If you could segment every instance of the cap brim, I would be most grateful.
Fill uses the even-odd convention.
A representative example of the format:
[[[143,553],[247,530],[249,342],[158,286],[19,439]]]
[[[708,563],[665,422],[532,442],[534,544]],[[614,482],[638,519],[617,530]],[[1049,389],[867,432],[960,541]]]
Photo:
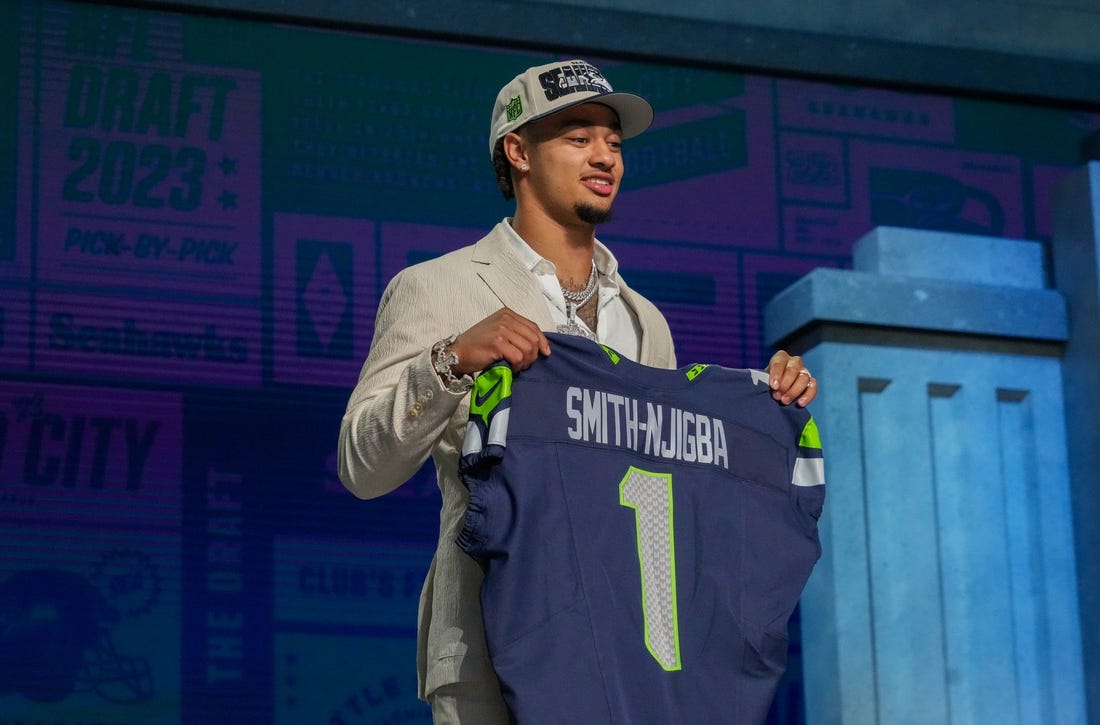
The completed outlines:
[[[654,118],[654,110],[647,100],[635,94],[624,92],[612,92],[603,94],[589,96],[567,105],[560,106],[548,112],[527,120],[523,125],[549,117],[573,107],[587,103],[598,103],[610,107],[618,114],[622,136],[625,140],[640,135],[651,125]]]
[[[614,109],[619,117],[623,139],[637,136],[644,132],[652,123],[654,119],[654,111],[649,102],[640,96],[630,93],[613,92],[590,99],[591,102],[602,103]]]

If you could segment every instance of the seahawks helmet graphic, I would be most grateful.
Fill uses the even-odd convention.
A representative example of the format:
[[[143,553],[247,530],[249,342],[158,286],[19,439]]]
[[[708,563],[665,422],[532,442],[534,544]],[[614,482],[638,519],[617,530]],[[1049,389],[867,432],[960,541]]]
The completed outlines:
[[[59,702],[74,693],[94,693],[113,703],[131,703],[149,699],[153,693],[150,665],[146,659],[120,656],[111,639],[111,631],[119,620],[119,613],[84,576],[56,569],[36,569],[15,573],[0,584],[0,695],[16,693],[37,702]]]

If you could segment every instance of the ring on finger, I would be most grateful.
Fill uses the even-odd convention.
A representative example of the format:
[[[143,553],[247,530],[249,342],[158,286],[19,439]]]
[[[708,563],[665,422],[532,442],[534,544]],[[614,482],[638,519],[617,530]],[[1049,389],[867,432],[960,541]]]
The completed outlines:
[[[808,377],[813,377],[807,368],[802,368],[799,372],[798,374],[801,375],[805,374]]]

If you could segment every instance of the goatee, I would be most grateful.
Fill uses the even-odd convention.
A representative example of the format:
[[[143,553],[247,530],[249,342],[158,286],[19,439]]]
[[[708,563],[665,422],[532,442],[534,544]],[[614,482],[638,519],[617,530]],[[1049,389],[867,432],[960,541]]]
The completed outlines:
[[[607,222],[611,220],[613,216],[613,212],[611,207],[603,208],[596,207],[588,204],[576,204],[574,208],[574,212],[580,220],[586,223],[595,225]]]

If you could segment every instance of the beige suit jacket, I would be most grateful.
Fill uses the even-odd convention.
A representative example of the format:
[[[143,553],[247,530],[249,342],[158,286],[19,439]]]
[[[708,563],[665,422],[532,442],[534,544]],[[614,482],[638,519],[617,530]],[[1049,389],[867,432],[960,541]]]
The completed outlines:
[[[419,695],[426,699],[438,686],[463,681],[494,679],[485,644],[480,605],[481,570],[456,544],[469,495],[458,474],[458,462],[468,414],[468,395],[455,395],[444,389],[431,364],[430,348],[437,340],[460,333],[504,306],[536,322],[544,330],[555,329],[535,275],[521,264],[501,223],[475,244],[403,270],[389,283],[380,301],[372,345],[341,424],[338,453],[340,479],[360,499],[381,496],[407,481],[431,454],[443,498],[438,545],[421,594],[418,629]],[[621,294],[638,319],[641,332],[640,363],[671,369],[676,363],[668,324],[655,306],[620,281]]]

